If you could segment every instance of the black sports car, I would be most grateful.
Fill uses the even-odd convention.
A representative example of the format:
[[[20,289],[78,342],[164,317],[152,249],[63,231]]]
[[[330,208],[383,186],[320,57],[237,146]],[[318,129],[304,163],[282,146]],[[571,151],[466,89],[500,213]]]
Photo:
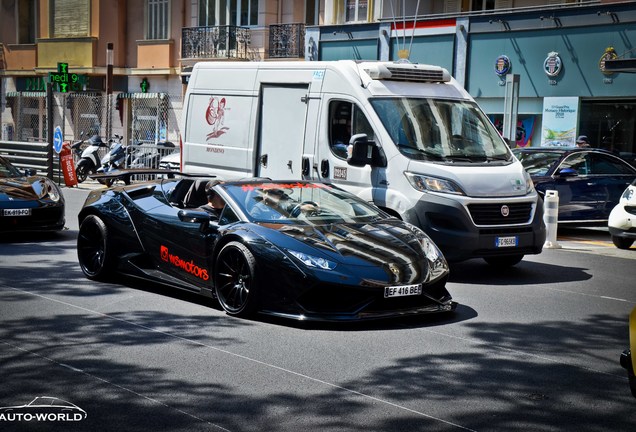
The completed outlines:
[[[0,232],[47,231],[57,231],[63,229],[65,224],[65,202],[61,190],[53,181],[43,176],[37,176],[35,170],[28,169],[24,174],[5,158],[0,157]]]
[[[370,319],[452,311],[456,306],[445,287],[449,270],[445,259],[437,247],[422,230],[388,215],[364,201],[336,187],[327,184],[299,181],[281,182],[259,179],[223,182],[214,186],[209,193],[219,195],[226,204],[218,214],[210,213],[201,207],[207,202],[205,187],[210,179],[182,177],[92,191],[79,214],[78,259],[84,273],[89,279],[102,280],[118,273],[153,281],[215,297],[228,314],[245,317],[257,312],[304,320],[340,321]]]

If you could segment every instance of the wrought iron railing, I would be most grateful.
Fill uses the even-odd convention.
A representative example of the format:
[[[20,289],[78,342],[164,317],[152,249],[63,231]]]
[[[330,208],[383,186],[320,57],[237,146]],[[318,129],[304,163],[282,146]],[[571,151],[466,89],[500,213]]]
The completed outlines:
[[[299,58],[304,57],[304,50],[305,28],[305,24],[277,24],[269,26],[269,58]]]
[[[203,26],[199,27],[182,28],[182,58],[203,59],[227,58],[248,59],[248,49],[251,41],[251,37],[249,28],[238,27],[234,26]]]

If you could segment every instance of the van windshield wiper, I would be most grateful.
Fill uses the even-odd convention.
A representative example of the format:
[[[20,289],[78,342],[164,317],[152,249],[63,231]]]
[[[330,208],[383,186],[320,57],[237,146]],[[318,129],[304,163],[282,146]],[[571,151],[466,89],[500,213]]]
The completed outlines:
[[[426,150],[408,145],[399,143],[397,144],[398,148],[403,149],[407,151],[414,152],[425,157],[439,160],[443,160],[444,156],[437,153]]]

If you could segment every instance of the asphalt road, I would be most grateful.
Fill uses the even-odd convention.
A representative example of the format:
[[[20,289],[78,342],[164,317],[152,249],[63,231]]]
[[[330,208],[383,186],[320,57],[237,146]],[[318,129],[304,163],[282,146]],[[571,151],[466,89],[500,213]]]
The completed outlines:
[[[310,325],[266,318],[243,320],[229,317],[207,299],[143,283],[96,284],[82,277],[75,254],[77,223],[74,217],[87,191],[83,189],[66,189],[68,230],[57,236],[3,238],[0,248],[0,407],[26,404],[38,395],[65,399],[86,411],[87,418],[76,422],[0,421],[0,430],[245,431],[632,431],[636,422],[636,400],[630,394],[625,373],[618,364],[619,353],[628,345],[627,316],[636,303],[634,287],[636,250],[619,251],[608,243],[606,232],[573,231],[559,236],[560,249],[546,249],[541,255],[529,257],[512,269],[496,273],[480,259],[454,265],[448,287],[459,306],[454,315],[347,325]]]

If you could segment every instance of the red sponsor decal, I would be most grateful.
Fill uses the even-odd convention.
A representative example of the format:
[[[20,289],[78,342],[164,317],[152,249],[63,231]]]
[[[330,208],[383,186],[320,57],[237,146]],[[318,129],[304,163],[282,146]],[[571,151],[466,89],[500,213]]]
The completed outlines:
[[[198,266],[194,264],[193,260],[187,261],[182,259],[178,256],[170,253],[168,248],[162,244],[160,247],[160,255],[162,260],[171,264],[187,272],[188,273],[205,281],[209,280],[209,274],[207,269]]]
[[[318,189],[322,188],[325,189],[329,187],[323,184],[317,183],[269,183],[267,184],[246,184],[241,186],[243,191],[263,190],[276,189]]]

